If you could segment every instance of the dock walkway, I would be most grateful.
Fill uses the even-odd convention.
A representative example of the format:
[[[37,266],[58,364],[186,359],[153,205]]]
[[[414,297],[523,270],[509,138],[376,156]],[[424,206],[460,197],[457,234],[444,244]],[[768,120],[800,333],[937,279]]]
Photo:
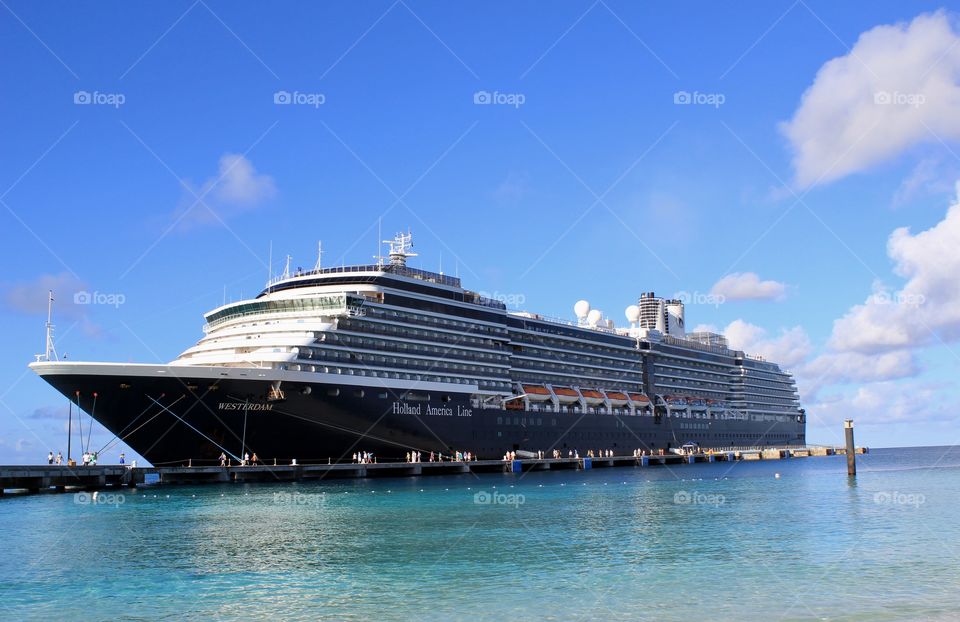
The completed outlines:
[[[475,473],[516,473],[552,470],[581,470],[610,467],[641,467],[727,461],[773,460],[791,458],[843,454],[844,450],[827,447],[794,447],[702,453],[686,455],[670,454],[663,455],[565,458],[553,459],[482,460],[467,462],[439,462],[359,464],[353,463],[328,464],[232,466],[187,466],[137,467],[118,465],[72,466],[0,466],[0,493],[19,491],[35,493],[49,491],[117,489],[145,484],[148,480],[161,484],[191,484],[245,482],[281,482],[352,478],[400,477]],[[867,453],[867,448],[857,448],[857,453]]]

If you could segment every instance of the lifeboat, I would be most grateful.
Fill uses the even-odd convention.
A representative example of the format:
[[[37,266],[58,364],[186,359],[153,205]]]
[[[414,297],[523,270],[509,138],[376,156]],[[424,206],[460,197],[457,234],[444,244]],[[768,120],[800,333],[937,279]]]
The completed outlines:
[[[685,409],[688,405],[687,401],[684,397],[680,396],[665,396],[664,400],[670,408],[676,408]]]
[[[652,406],[651,400],[645,395],[641,393],[635,393],[631,392],[627,394],[629,399],[633,404],[636,408],[648,408]]]
[[[707,400],[703,398],[699,397],[694,397],[689,399],[689,405],[695,407],[702,408],[707,406]]]
[[[576,390],[569,387],[561,387],[553,386],[553,392],[561,404],[569,404],[578,402],[580,398],[579,394]]]
[[[600,391],[595,389],[589,389],[581,388],[580,392],[587,404],[593,406],[602,404],[605,398],[604,394]]]
[[[624,406],[628,403],[629,399],[627,394],[621,392],[611,391],[605,391],[605,394],[611,405],[615,407],[620,407]]]
[[[550,392],[544,385],[528,384],[522,384],[521,387],[526,398],[533,402],[541,402],[550,400]]]

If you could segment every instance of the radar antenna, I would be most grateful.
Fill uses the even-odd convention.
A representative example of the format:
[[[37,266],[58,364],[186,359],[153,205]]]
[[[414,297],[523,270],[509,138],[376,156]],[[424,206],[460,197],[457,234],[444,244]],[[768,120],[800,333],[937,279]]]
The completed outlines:
[[[318,272],[322,269],[322,256],[323,252],[322,247],[322,241],[318,241],[318,255],[314,270]]]
[[[383,242],[390,245],[389,259],[391,265],[402,267],[406,265],[407,258],[417,256],[417,253],[412,252],[412,234],[408,231],[406,234],[398,233],[393,240],[384,240]]]

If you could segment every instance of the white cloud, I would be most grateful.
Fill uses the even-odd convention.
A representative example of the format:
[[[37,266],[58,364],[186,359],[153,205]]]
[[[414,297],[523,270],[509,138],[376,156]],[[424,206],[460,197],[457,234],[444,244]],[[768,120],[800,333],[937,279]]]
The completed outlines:
[[[783,368],[791,368],[803,362],[809,355],[811,351],[811,344],[809,338],[803,328],[798,326],[788,329],[782,329],[779,335],[775,337],[767,337],[767,330],[739,319],[730,323],[724,330],[724,334],[727,338],[731,348],[744,351],[748,354],[761,356],[765,359],[777,363]]]
[[[921,372],[912,353],[904,350],[875,354],[866,354],[855,352],[826,352],[813,359],[798,370],[798,383],[803,399],[815,399],[821,388],[831,385],[849,383],[873,383],[913,377]]]
[[[48,302],[48,292],[53,290],[55,301],[55,309],[58,315],[63,315],[74,318],[81,317],[83,308],[74,304],[74,295],[79,292],[88,290],[86,284],[68,272],[57,274],[44,274],[31,281],[16,283],[3,288],[3,302],[9,309],[29,315],[46,315]]]
[[[801,186],[834,180],[887,160],[921,141],[960,138],[960,39],[944,11],[917,16],[912,22],[878,26],[862,34],[848,55],[830,60],[821,67],[812,85],[807,89],[793,118],[780,127],[792,146],[796,182]]]
[[[929,383],[880,382],[875,384],[858,387],[849,393],[832,394],[816,402],[808,403],[807,410],[813,420],[826,424],[838,424],[845,419],[852,418],[863,424],[893,424],[906,422],[915,424],[939,420],[956,421],[950,400],[944,398],[942,387]]]
[[[208,178],[199,188],[191,187],[192,192],[186,193],[174,215],[182,227],[219,222],[242,212],[254,209],[275,196],[277,192],[273,178],[269,175],[258,173],[248,159],[240,154],[225,154],[220,158],[218,173],[215,177]]]
[[[953,184],[944,180],[957,178],[958,172],[955,166],[936,158],[924,158],[916,165],[908,176],[901,182],[892,199],[892,207],[897,208],[906,205],[923,196],[949,194],[953,189]]]
[[[887,243],[887,252],[894,264],[894,272],[907,280],[902,289],[894,291],[880,283],[875,283],[873,292],[864,303],[853,307],[841,318],[835,321],[829,345],[833,350],[872,353],[953,341],[960,338],[960,214],[960,198],[941,221],[929,229],[913,234],[906,228],[899,228],[892,233]]]
[[[226,203],[247,205],[254,204],[274,196],[276,191],[272,176],[257,173],[250,161],[240,154],[227,154],[221,157],[219,164],[219,180],[208,180],[207,184],[216,183],[214,194],[221,201]]]
[[[785,295],[786,286],[782,283],[771,280],[761,281],[758,274],[751,272],[733,273],[722,277],[711,289],[712,295],[721,297],[726,300],[782,300]]]

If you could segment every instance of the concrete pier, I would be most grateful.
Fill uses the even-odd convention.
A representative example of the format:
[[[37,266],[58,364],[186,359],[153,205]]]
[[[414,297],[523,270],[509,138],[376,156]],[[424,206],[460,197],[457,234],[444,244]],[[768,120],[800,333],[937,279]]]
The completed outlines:
[[[19,491],[30,493],[109,489],[142,485],[149,479],[161,484],[197,484],[243,482],[282,482],[353,478],[404,477],[474,473],[520,473],[551,470],[584,470],[601,468],[662,466],[729,461],[777,460],[793,457],[828,456],[847,452],[828,447],[788,447],[733,451],[715,451],[685,455],[671,453],[660,455],[564,458],[552,459],[485,460],[468,462],[440,462],[357,464],[315,464],[297,465],[134,467],[119,465],[75,466],[0,466],[0,498],[7,492]],[[855,453],[867,453],[867,448],[856,448]]]

